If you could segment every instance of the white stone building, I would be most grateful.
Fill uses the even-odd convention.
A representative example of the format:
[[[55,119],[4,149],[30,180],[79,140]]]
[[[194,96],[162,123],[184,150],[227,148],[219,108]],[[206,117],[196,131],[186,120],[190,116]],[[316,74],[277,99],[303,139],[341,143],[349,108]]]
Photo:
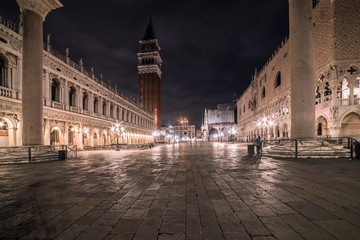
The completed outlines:
[[[43,84],[44,116],[43,123],[44,145],[50,145],[63,144],[76,145],[81,149],[87,147],[110,145],[116,143],[118,137],[109,129],[117,123],[125,128],[124,134],[118,135],[120,143],[136,144],[153,142],[154,115],[141,108],[133,101],[120,94],[117,89],[105,84],[101,78],[95,77],[93,69],[89,72],[84,69],[81,59],[78,64],[69,59],[69,52],[67,48],[65,57],[50,46],[50,35],[47,42],[44,46],[43,57],[44,61],[43,70]],[[27,86],[22,86],[22,42],[21,27],[0,16],[0,146],[22,146],[22,118],[21,114],[22,100],[22,89]]]
[[[236,103],[229,103],[227,104],[218,104],[216,109],[205,109],[203,123],[201,127],[202,137],[204,142],[209,141],[220,141],[218,142],[226,141],[230,141],[234,140],[234,136],[236,132]]]
[[[317,136],[324,137],[329,136],[333,137],[344,136],[360,136],[360,90],[359,86],[360,74],[360,17],[359,13],[360,1],[356,0],[320,0],[315,2],[313,13],[314,39],[315,74],[316,90],[314,101],[316,112],[316,125],[314,129]],[[289,42],[286,38],[260,71],[255,73],[251,83],[237,101],[238,129],[237,136],[239,140],[249,141],[258,136],[267,139],[291,138],[291,120],[290,69],[290,59]]]

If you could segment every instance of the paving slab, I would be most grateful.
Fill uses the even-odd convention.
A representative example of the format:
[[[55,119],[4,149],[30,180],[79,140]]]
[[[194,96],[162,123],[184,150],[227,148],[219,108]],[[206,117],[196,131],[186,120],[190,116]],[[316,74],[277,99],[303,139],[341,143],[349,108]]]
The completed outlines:
[[[144,239],[148,240],[185,239],[243,239],[247,240],[316,239],[360,239],[360,161],[345,159],[278,159],[248,156],[246,145],[235,143],[183,143],[181,144],[163,145],[143,150],[113,151],[89,151],[79,152],[78,158],[62,161],[0,166],[0,239]]]

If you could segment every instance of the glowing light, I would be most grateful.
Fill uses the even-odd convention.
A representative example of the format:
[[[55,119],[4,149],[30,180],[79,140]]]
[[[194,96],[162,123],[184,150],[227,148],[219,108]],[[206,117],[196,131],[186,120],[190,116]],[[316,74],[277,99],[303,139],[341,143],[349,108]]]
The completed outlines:
[[[116,129],[113,127],[111,127],[111,131],[114,131]]]
[[[273,125],[273,121],[270,120],[269,123],[270,127],[271,126]]]
[[[261,126],[261,122],[258,122],[257,125],[258,126],[260,127]]]
[[[60,130],[60,128],[56,126],[52,129],[55,130],[57,130],[55,131]]]
[[[84,134],[87,134],[88,132],[88,130],[86,128],[84,131]]]
[[[73,128],[71,128],[71,131],[74,132],[76,130]]]
[[[0,127],[3,127],[4,125],[4,123],[2,122],[0,122]]]
[[[121,127],[121,131],[124,132],[125,128],[123,127]]]
[[[118,128],[120,125],[118,122],[115,126]]]

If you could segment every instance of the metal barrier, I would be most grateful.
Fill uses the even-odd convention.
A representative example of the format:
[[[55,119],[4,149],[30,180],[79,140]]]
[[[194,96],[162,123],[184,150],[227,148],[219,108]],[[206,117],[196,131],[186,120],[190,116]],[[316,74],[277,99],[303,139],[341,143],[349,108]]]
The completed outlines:
[[[263,140],[261,143],[261,154],[265,156],[282,157],[304,158],[309,157],[322,157],[327,158],[331,157],[336,158],[355,158],[356,154],[355,150],[360,151],[360,145],[358,141],[353,138],[349,137],[342,137],[332,138],[329,137],[325,138],[291,139],[267,140]]]
[[[58,145],[54,146],[50,145],[38,145],[36,146],[24,146],[4,147],[0,147],[0,164],[25,163],[30,163],[46,161],[63,160],[77,156],[77,145],[70,146],[64,145]]]
[[[26,163],[39,162],[44,161],[59,160],[59,154],[55,147],[53,146],[41,145],[36,146],[28,146],[6,147],[0,147],[0,164],[19,163]]]

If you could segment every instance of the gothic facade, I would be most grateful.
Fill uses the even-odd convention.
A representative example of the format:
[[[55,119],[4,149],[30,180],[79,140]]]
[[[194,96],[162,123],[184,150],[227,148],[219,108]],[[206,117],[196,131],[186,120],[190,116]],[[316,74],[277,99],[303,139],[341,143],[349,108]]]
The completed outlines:
[[[120,143],[136,144],[153,142],[152,132],[154,127],[154,115],[118,92],[117,88],[104,83],[103,79],[95,76],[93,69],[89,72],[84,69],[82,59],[77,64],[69,58],[69,49],[64,56],[50,46],[50,35],[48,35],[47,43],[44,44],[43,59],[43,104],[44,116],[43,123],[44,145],[57,144],[76,145],[80,148],[101,146],[114,144],[118,141]],[[21,27],[0,16],[0,146],[22,146],[22,118],[21,114],[22,102],[22,89],[27,86],[22,86],[22,36]],[[119,124],[126,129],[120,136],[110,130],[115,124]]]
[[[314,2],[313,17],[315,69],[316,92],[314,101],[316,112],[316,125],[314,129],[318,137],[360,136],[360,90],[359,86],[360,74],[360,2],[356,0],[321,0]],[[237,101],[238,129],[237,137],[242,140],[247,141],[251,140],[258,136],[268,139],[291,138],[291,121],[290,117],[291,113],[290,76],[290,63],[289,40],[285,39],[259,72],[256,71],[248,87]]]

